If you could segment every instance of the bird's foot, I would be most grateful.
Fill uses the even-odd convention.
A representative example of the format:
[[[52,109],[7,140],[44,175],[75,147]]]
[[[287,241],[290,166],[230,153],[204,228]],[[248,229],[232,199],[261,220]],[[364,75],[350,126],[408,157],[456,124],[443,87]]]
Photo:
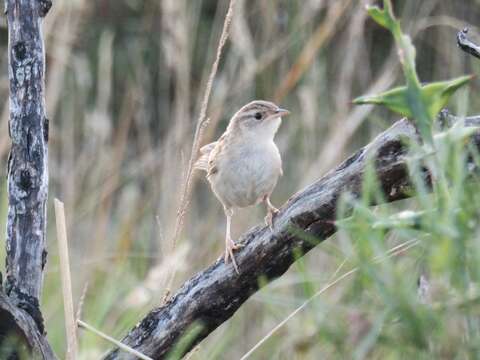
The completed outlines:
[[[275,217],[278,213],[279,211],[277,208],[273,207],[269,207],[267,214],[265,217],[265,222],[268,227],[269,225],[270,230],[273,231],[273,221]]]
[[[241,274],[239,272],[238,266],[235,259],[233,251],[239,249],[243,247],[243,244],[239,244],[230,239],[226,239],[226,246],[224,258],[225,264],[227,264],[230,258],[232,261],[232,263],[235,270],[237,274]]]

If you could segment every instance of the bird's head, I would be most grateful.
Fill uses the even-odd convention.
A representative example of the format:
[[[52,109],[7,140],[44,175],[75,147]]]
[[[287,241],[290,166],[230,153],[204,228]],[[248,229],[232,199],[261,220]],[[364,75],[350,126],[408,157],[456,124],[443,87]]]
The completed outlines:
[[[291,113],[287,110],[283,109],[271,102],[260,100],[255,100],[242,107],[233,117],[230,122],[229,127],[230,131],[239,131],[244,134],[250,134],[272,140],[279,127],[281,122],[281,117]]]

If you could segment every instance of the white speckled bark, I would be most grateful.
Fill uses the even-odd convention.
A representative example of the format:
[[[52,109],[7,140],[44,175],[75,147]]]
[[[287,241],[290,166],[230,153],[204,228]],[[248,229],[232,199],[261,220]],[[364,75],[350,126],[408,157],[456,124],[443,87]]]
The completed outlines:
[[[36,358],[49,359],[55,358],[45,336],[43,320],[39,305],[43,281],[43,270],[46,260],[46,205],[48,193],[48,154],[47,150],[48,134],[48,121],[46,117],[44,94],[45,57],[41,26],[44,17],[52,5],[51,0],[5,0],[5,8],[8,24],[9,40],[8,53],[9,57],[10,109],[9,132],[12,142],[8,165],[8,214],[6,230],[6,275],[3,292],[0,288],[0,339],[11,331],[22,332],[28,345],[26,348],[32,350]]]
[[[12,142],[8,171],[8,204],[6,280],[5,287],[10,297],[25,297],[40,299],[45,257],[46,204],[48,191],[47,135],[44,95],[44,79],[45,63],[44,46],[41,31],[42,18],[39,12],[41,0],[6,0],[9,35],[9,48],[10,112],[9,131]]]

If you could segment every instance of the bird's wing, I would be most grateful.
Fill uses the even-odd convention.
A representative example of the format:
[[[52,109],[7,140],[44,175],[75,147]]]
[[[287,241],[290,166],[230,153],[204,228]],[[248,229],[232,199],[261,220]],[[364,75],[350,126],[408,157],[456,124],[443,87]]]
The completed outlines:
[[[197,160],[194,165],[194,169],[206,171],[208,172],[209,170],[209,160],[210,154],[217,144],[218,142],[216,141],[203,146],[200,150],[200,156]]]

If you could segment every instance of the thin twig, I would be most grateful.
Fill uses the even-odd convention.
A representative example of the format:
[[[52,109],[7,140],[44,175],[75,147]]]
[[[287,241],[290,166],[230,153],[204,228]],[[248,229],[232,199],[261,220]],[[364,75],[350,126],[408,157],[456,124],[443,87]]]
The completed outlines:
[[[88,324],[81,320],[77,320],[78,325],[83,328],[110,342],[116,346],[129,353],[138,357],[139,358],[143,360],[153,360],[153,359],[130,347],[126,345],[104,333],[100,331]]]
[[[457,33],[457,43],[460,48],[464,51],[474,56],[475,57],[480,59],[480,47],[467,38],[468,28],[466,28],[461,31]]]
[[[62,289],[64,308],[67,343],[66,360],[75,360],[77,357],[77,341],[75,321],[72,292],[68,245],[64,208],[64,204],[60,200],[56,199],[54,200],[58,245],[59,251],[60,269],[62,285]]]
[[[334,280],[323,287],[308,299],[300,306],[291,313],[268,333],[252,348],[244,355],[242,357],[240,360],[245,360],[256,350],[262,345],[275,333],[282,327],[292,318],[298,313],[306,307],[314,300],[319,296],[329,289],[337,284],[344,279],[358,272],[359,268],[356,267],[346,272]],[[374,262],[378,263],[383,261],[387,259],[398,255],[413,247],[419,243],[419,240],[410,240],[395,247],[391,249],[383,256],[374,258]]]
[[[213,63],[204,94],[200,112],[197,123],[192,146],[190,158],[184,182],[179,208],[177,214],[172,244],[173,251],[175,249],[178,238],[182,230],[185,216],[190,199],[192,184],[193,167],[197,157],[204,131],[208,123],[208,119],[206,115],[213,82],[216,75],[221,58],[223,49],[229,36],[230,27],[233,17],[236,0],[230,0],[229,7],[224,22],[222,31],[217,49],[215,61]],[[176,267],[172,272],[166,288],[170,289],[176,273]]]
[[[77,305],[76,320],[79,320],[82,316],[83,308],[86,297],[88,290],[89,285],[88,281],[87,281],[84,286],[81,297],[80,298]]]

